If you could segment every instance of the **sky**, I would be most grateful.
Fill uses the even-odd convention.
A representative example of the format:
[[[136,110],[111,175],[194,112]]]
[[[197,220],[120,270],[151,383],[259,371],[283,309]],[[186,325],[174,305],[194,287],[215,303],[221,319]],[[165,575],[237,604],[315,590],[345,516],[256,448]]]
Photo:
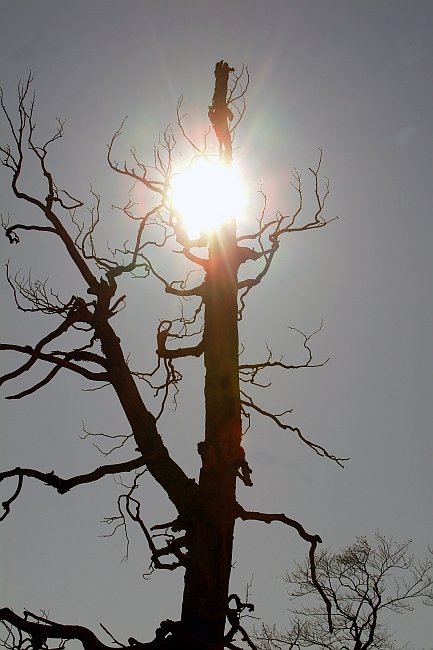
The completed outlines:
[[[106,146],[126,115],[128,119],[118,150],[120,160],[134,144],[143,159],[151,161],[154,143],[168,124],[175,124],[178,97],[185,96],[186,123],[194,136],[206,127],[216,61],[223,59],[238,70],[247,64],[251,79],[244,120],[236,134],[235,158],[249,195],[244,220],[254,222],[260,211],[260,181],[267,196],[269,213],[292,210],[295,198],[289,184],[291,169],[302,170],[306,211],[313,209],[310,167],[317,165],[319,147],[323,150],[322,174],[331,180],[326,217],[339,217],[325,228],[288,237],[264,283],[250,294],[240,332],[245,359],[262,360],[267,345],[290,361],[302,359],[302,339],[290,326],[309,333],[324,325],[311,342],[315,361],[330,359],[324,367],[271,376],[272,386],[259,398],[270,410],[294,409],[288,421],[337,456],[351,457],[343,469],[317,456],[292,435],[257,417],[245,439],[246,454],[253,471],[254,488],[239,489],[239,499],[245,508],[286,513],[322,538],[325,546],[338,550],[363,535],[372,540],[376,531],[400,541],[412,539],[414,553],[423,558],[433,541],[432,334],[433,238],[433,84],[433,5],[431,1],[204,0],[31,2],[0,2],[0,81],[8,107],[15,110],[17,82],[35,71],[37,133],[41,139],[54,133],[56,116],[67,120],[64,139],[53,146],[51,159],[59,185],[93,206],[90,187],[102,196],[103,242],[122,244],[128,228],[112,204],[121,205],[129,188],[106,167]],[[116,513],[116,500],[121,488],[108,478],[95,484],[78,487],[63,496],[28,479],[8,518],[0,526],[0,597],[2,606],[48,612],[58,622],[87,625],[97,632],[101,622],[117,637],[150,640],[161,619],[179,617],[183,575],[159,572],[143,580],[150,559],[144,540],[131,528],[128,562],[120,562],[125,553],[125,536],[102,537],[112,530],[100,521]],[[127,431],[120,408],[107,391],[85,392],[86,381],[60,373],[57,382],[20,401],[1,401],[1,470],[26,465],[67,477],[93,469],[104,461],[90,439],[82,440],[83,429],[115,435]],[[242,594],[252,578],[251,599],[261,620],[283,627],[288,623],[286,586],[281,577],[309,550],[292,529],[247,522],[237,525],[232,590]],[[176,305],[155,280],[125,282],[129,303],[115,325],[136,369],[153,368],[157,320],[176,313]],[[184,376],[176,412],[168,409],[159,426],[165,442],[189,475],[196,477],[199,468],[195,445],[203,436],[203,364],[195,359],[180,366]],[[11,269],[45,281],[65,298],[85,290],[61,249],[36,232],[12,248],[4,237],[0,242],[1,268],[10,256]],[[1,340],[10,343],[35,343],[53,326],[43,316],[18,312],[2,273]],[[419,605],[413,613],[389,619],[399,641],[428,650],[433,644],[432,611]],[[140,492],[148,525],[169,520],[174,513],[159,487],[144,475]],[[20,222],[36,215],[12,199],[8,171],[2,168],[0,176],[1,212]],[[172,257],[157,259],[167,276],[179,270]],[[2,397],[29,385],[30,377],[2,388]],[[41,182],[29,166],[26,187],[38,192]],[[10,141],[7,124],[0,122],[0,142]],[[5,354],[1,366],[7,372],[17,361]],[[15,486],[2,484],[1,500],[8,498]],[[153,394],[143,389],[148,405]],[[121,449],[118,461],[129,456]]]

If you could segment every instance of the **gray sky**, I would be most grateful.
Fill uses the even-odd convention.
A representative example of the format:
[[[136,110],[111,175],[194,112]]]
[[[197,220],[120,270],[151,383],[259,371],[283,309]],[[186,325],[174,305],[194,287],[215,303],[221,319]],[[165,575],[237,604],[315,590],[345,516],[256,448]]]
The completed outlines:
[[[316,360],[331,359],[323,368],[276,376],[262,403],[275,410],[294,409],[289,422],[336,455],[351,457],[344,470],[318,457],[289,434],[257,418],[244,444],[253,470],[254,489],[241,489],[238,496],[245,507],[288,514],[335,549],[378,530],[398,540],[413,539],[415,552],[422,557],[433,543],[432,394],[433,167],[432,2],[349,2],[284,0],[176,1],[7,2],[1,1],[0,45],[1,83],[9,107],[15,107],[17,81],[36,70],[36,123],[41,138],[54,132],[56,116],[67,119],[65,138],[53,147],[51,161],[60,185],[91,204],[89,185],[102,195],[106,240],[123,243],[126,225],[109,206],[123,202],[128,187],[106,169],[106,145],[126,114],[129,118],[121,146],[136,145],[143,159],[150,159],[154,140],[175,117],[176,100],[184,94],[191,132],[207,122],[206,112],[212,96],[214,64],[223,58],[237,68],[246,63],[251,76],[247,113],[237,135],[235,155],[250,196],[247,218],[255,219],[260,208],[256,192],[262,178],[271,211],[290,211],[294,199],[288,184],[292,167],[303,171],[306,198],[311,190],[308,168],[317,164],[319,146],[324,152],[323,172],[332,183],[326,216],[340,218],[322,230],[289,237],[266,281],[250,295],[240,336],[246,345],[245,359],[257,360],[266,356],[265,342],[288,359],[298,358],[302,342],[287,326],[313,332],[323,319],[323,331],[312,340]],[[125,549],[124,537],[97,538],[108,531],[99,521],[115,513],[118,488],[110,478],[61,497],[47,487],[29,482],[1,529],[1,603],[18,611],[46,609],[54,620],[97,627],[101,621],[118,637],[150,640],[160,620],[179,617],[183,576],[160,572],[143,581],[150,557],[142,538],[131,528],[130,561],[119,564]],[[103,460],[89,440],[81,441],[82,428],[114,434],[127,431],[122,413],[108,391],[82,392],[85,382],[63,373],[55,384],[21,401],[2,402],[2,468],[30,466],[67,477],[94,468]],[[252,599],[262,620],[284,626],[289,605],[281,575],[308,551],[294,531],[245,522],[237,527],[232,589],[241,593],[254,573]],[[117,328],[135,368],[150,369],[154,363],[156,320],[174,313],[175,306],[153,279],[129,285],[128,309],[118,318]],[[168,410],[160,425],[164,440],[187,471],[195,477],[199,466],[195,446],[202,436],[202,361],[186,363],[177,414]],[[45,237],[23,236],[20,246],[11,248],[4,237],[0,242],[1,261],[11,257],[12,270],[31,271],[67,298],[84,290],[62,252]],[[52,326],[42,316],[18,313],[2,276],[2,341],[33,344]],[[415,613],[390,620],[400,642],[430,649],[432,641],[431,611],[420,606]],[[141,493],[145,517],[150,525],[174,514],[158,486],[145,476]],[[0,174],[1,211],[18,220],[31,219],[31,211],[11,199],[7,169]],[[2,389],[3,396],[29,385],[30,377]],[[10,140],[4,121],[0,124],[0,141]],[[39,187],[29,168],[28,188]],[[12,484],[2,487],[2,500],[11,494]],[[3,368],[13,367],[14,359],[4,356]],[[174,273],[173,262],[167,261],[166,274]]]

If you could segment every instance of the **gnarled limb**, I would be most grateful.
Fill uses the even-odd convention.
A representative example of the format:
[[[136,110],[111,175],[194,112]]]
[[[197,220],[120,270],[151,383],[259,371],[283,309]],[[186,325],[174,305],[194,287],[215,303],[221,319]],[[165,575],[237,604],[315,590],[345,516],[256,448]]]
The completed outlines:
[[[315,551],[318,543],[323,543],[319,535],[312,535],[306,532],[304,528],[299,522],[288,517],[282,513],[278,514],[264,513],[256,511],[247,511],[237,503],[237,512],[236,516],[244,521],[249,520],[262,521],[269,524],[275,521],[279,521],[297,530],[302,539],[310,543],[309,559],[310,563],[312,581],[315,587],[321,596],[326,606],[328,623],[330,634],[333,630],[331,602],[322,587],[317,580],[315,562]]]
[[[74,639],[80,642],[85,650],[112,650],[112,646],[108,646],[102,643],[90,629],[76,625],[63,625],[28,612],[24,612],[24,617],[20,617],[8,608],[0,608],[0,620],[29,635],[29,644],[32,650],[40,650],[45,644],[48,639],[70,640]],[[29,618],[35,619],[35,622],[29,620]]]
[[[183,121],[187,113],[181,114],[181,110],[183,102],[185,98],[183,95],[179,99],[176,107],[177,123],[182,135],[185,139],[191,146],[197,154],[192,159],[190,164],[199,157],[204,157],[207,161],[209,157],[207,153],[207,138],[212,129],[210,126],[204,134],[204,142],[203,147],[200,148],[187,134],[183,122]]]
[[[134,247],[130,249],[124,244],[122,249],[112,249],[106,245],[113,258],[106,258],[97,253],[94,237],[95,230],[100,221],[100,196],[91,190],[96,202],[95,206],[90,209],[91,222],[86,231],[84,229],[84,224],[80,226],[75,222],[79,230],[75,243],[85,259],[94,261],[98,268],[104,271],[109,285],[115,287],[117,278],[128,272],[135,277],[147,277],[149,273],[147,262],[141,261],[143,249],[147,246],[152,245],[159,247],[163,247],[172,235],[168,235],[166,225],[161,217],[160,212],[164,207],[164,199],[157,203],[143,216],[135,216],[132,209],[136,204],[132,201],[131,194],[134,186],[128,194],[128,202],[122,209],[112,205],[112,209],[121,209],[126,216],[139,224],[136,232]],[[147,225],[160,226],[163,233],[162,241],[143,241],[144,231]],[[115,259],[118,253],[122,255],[122,262],[120,263]],[[130,260],[127,264],[123,260],[124,255],[130,256]],[[138,269],[144,269],[144,275],[138,275]]]
[[[47,314],[57,314],[65,318],[74,308],[77,299],[74,295],[68,302],[63,302],[59,297],[52,289],[48,293],[46,286],[48,278],[44,281],[37,280],[33,281],[31,277],[31,273],[25,278],[19,276],[19,272],[12,277],[9,270],[9,261],[6,264],[6,278],[13,292],[15,303],[19,310],[25,312],[41,312]],[[24,307],[19,300],[19,295],[34,306],[30,307]]]
[[[4,514],[0,517],[0,521],[3,521],[10,512],[10,507],[12,503],[16,500],[20,493],[22,488],[23,482],[23,476],[19,475],[17,488],[12,496],[6,501],[2,502],[2,506],[4,510]],[[2,475],[0,475],[0,482],[2,479]]]
[[[37,355],[42,349],[46,345],[63,334],[76,322],[76,318],[70,313],[64,321],[54,330],[41,339],[36,345],[33,350],[35,354],[30,356],[29,360],[24,364],[15,370],[0,377],[0,385],[19,376],[30,369],[37,361]],[[30,346],[19,346],[22,349],[18,350],[30,354]],[[8,347],[2,348],[0,344],[0,350]],[[29,347],[29,350],[25,349]]]
[[[44,386],[48,384],[57,374],[62,366],[56,365],[51,370],[43,379],[35,384],[31,387],[22,391],[19,393],[12,395],[5,396],[5,399],[13,400],[17,400],[34,393]]]
[[[132,492],[136,487],[135,482],[129,493],[125,495],[126,503],[126,510],[132,520],[138,523],[145,537],[151,552],[151,569],[164,569],[172,571],[181,566],[185,566],[186,554],[182,550],[186,545],[185,536],[177,537],[171,536],[164,547],[157,548],[149,531],[144,523],[140,513],[141,506],[140,502],[132,497]],[[171,555],[176,558],[176,562],[162,562],[160,558]]]
[[[246,241],[255,241],[259,246],[261,254],[257,258],[264,257],[265,261],[264,267],[255,277],[242,280],[238,285],[239,289],[245,289],[240,297],[241,307],[239,314],[241,320],[244,307],[244,299],[251,289],[259,284],[268,272],[279,246],[281,237],[286,234],[305,231],[324,227],[338,217],[326,220],[322,215],[329,192],[329,179],[326,178],[325,192],[321,193],[319,187],[319,177],[322,161],[322,150],[319,149],[320,155],[317,167],[309,169],[314,178],[314,193],[317,207],[312,219],[303,223],[299,223],[303,209],[303,195],[301,183],[301,174],[297,169],[291,173],[294,180],[290,180],[290,184],[298,195],[298,205],[293,214],[287,216],[277,210],[275,218],[268,221],[266,219],[267,198],[261,186],[260,191],[263,198],[263,205],[261,215],[257,220],[258,228],[256,232],[237,237],[237,242]],[[266,234],[271,246],[264,244],[263,239]]]
[[[241,303],[251,289],[259,284],[264,277],[267,273],[271,265],[273,258],[279,247],[279,241],[276,239],[273,243],[272,247],[267,251],[262,250],[262,254],[257,257],[257,259],[264,258],[265,262],[262,270],[257,274],[255,278],[251,278],[243,280],[238,283],[238,289],[245,289],[241,297]]]
[[[164,284],[165,290],[166,293],[175,295],[181,297],[188,297],[193,296],[202,297],[204,289],[204,283],[198,286],[191,289],[178,289],[173,286],[174,282],[170,283],[166,280],[159,274],[155,271],[149,259],[143,256],[143,258],[146,262],[152,274],[159,280]]]
[[[165,320],[160,323],[157,334],[157,348],[156,352],[159,358],[168,359],[182,358],[188,356],[193,356],[198,357],[202,355],[204,351],[204,341],[203,339],[195,346],[173,350],[167,349],[166,344],[167,339],[170,335],[170,333],[172,322]],[[176,336],[177,339],[182,337]],[[162,326],[167,325],[167,328]]]
[[[84,428],[84,423],[83,425],[83,431],[85,435],[79,437],[83,440],[92,437],[103,438],[113,440],[121,439],[121,442],[118,444],[113,444],[109,450],[105,451],[98,445],[94,442],[92,442],[93,446],[105,457],[111,454],[112,452],[121,448],[125,445],[125,443],[133,437],[133,433],[125,434],[116,434],[112,435],[101,432],[96,433],[88,431]]]
[[[151,559],[149,570],[142,576],[146,579],[156,569],[164,569],[172,571],[181,566],[185,566],[186,554],[182,549],[186,549],[186,539],[184,535],[177,537],[173,534],[167,531],[171,527],[174,533],[174,524],[160,525],[155,526],[150,529],[152,531],[156,528],[160,529],[164,528],[166,532],[160,533],[152,534],[145,524],[141,514],[141,504],[139,500],[133,497],[133,493],[138,487],[138,480],[146,470],[136,473],[132,483],[129,487],[122,482],[120,483],[129,490],[126,493],[119,496],[117,500],[119,515],[115,516],[105,517],[103,523],[114,526],[112,532],[102,536],[105,537],[110,537],[114,535],[119,528],[123,528],[126,539],[126,552],[122,561],[128,559],[130,542],[128,533],[126,516],[125,511],[133,521],[137,523],[144,535],[151,553]],[[157,546],[153,540],[158,537],[164,537],[165,541],[165,545],[161,547]],[[174,556],[177,560],[173,562],[165,562],[161,561],[161,557]]]
[[[134,470],[145,465],[145,461],[141,456],[126,462],[101,466],[89,473],[72,477],[68,479],[62,479],[52,471],[46,473],[29,468],[17,468],[0,473],[0,482],[7,478],[14,476],[18,476],[18,483],[17,488],[13,495],[7,500],[2,503],[4,511],[0,521],[4,520],[9,513],[11,504],[17,499],[21,491],[23,484],[23,479],[25,476],[37,479],[46,484],[55,488],[60,494],[64,494],[77,485],[93,482],[109,474],[113,475]]]
[[[133,179],[140,182],[153,192],[165,197],[166,191],[166,182],[158,180],[149,180],[147,177],[148,172],[147,167],[138,161],[134,149],[131,150],[138,167],[142,173],[140,175],[136,173],[134,168],[129,169],[126,162],[124,162],[123,168],[112,158],[113,148],[115,141],[122,133],[123,127],[128,117],[127,115],[123,120],[119,128],[113,136],[108,147],[107,156],[107,160],[110,167],[115,172]]]
[[[234,113],[234,117],[231,125],[230,126],[230,133],[233,141],[234,140],[236,128],[243,118],[246,108],[246,102],[245,98],[248,90],[250,80],[248,67],[243,64],[239,75],[234,70],[231,75],[231,86],[229,89],[227,97],[227,105]]]
[[[109,381],[109,374],[106,372],[102,372],[98,373],[90,371],[68,360],[69,355],[73,355],[73,353],[62,352],[50,353],[44,353],[35,349],[28,345],[22,346],[11,344],[0,344],[0,351],[15,351],[27,354],[36,360],[39,359],[54,364],[60,368],[66,368],[75,372],[90,380],[97,381]],[[16,398],[15,396],[7,398],[8,399]],[[59,355],[63,355],[63,360]]]
[[[13,226],[9,226],[4,228],[6,237],[8,238],[10,243],[19,243],[20,241],[19,237],[16,231],[19,230],[31,231],[48,232],[56,233],[55,229],[51,227],[47,226],[43,226],[20,224],[14,224]]]
[[[229,631],[226,634],[221,644],[221,648],[226,647],[237,650],[232,642],[236,634],[239,633],[242,635],[242,641],[245,641],[252,650],[256,650],[256,647],[243,626],[241,626],[240,622],[243,611],[246,609],[250,612],[254,611],[254,605],[247,602],[243,603],[237,594],[231,594],[228,599],[227,620],[231,627]],[[229,606],[233,600],[235,604],[235,608]]]
[[[291,370],[305,368],[315,368],[324,366],[329,360],[329,358],[323,362],[315,364],[312,363],[313,355],[309,342],[313,336],[319,333],[322,329],[323,321],[322,321],[319,328],[308,336],[298,329],[290,326],[287,328],[299,333],[304,338],[303,347],[308,351],[308,357],[307,361],[301,364],[287,364],[283,362],[284,355],[280,355],[279,360],[274,360],[272,351],[268,345],[266,345],[268,352],[268,357],[266,361],[253,364],[239,364],[240,380],[246,383],[250,383],[257,386],[263,386],[256,381],[259,372],[268,368],[280,368],[286,370]]]
[[[206,271],[207,271],[208,265],[208,260],[205,259],[195,255],[191,253],[190,247],[186,246],[180,251],[185,257],[187,259],[200,266]]]
[[[260,407],[255,403],[251,397],[241,390],[240,392],[244,399],[241,399],[241,403],[244,409],[248,409],[250,408],[262,415],[269,418],[279,427],[284,430],[289,430],[297,434],[298,437],[319,456],[328,458],[337,463],[340,467],[344,467],[343,462],[351,459],[349,458],[339,458],[331,454],[323,447],[305,438],[298,427],[294,427],[281,421],[281,416],[291,412],[291,410],[287,410],[279,414],[275,414]]]
[[[145,465],[145,461],[142,456],[134,459],[120,463],[104,465],[97,468],[91,472],[66,479],[61,478],[52,471],[46,473],[29,468],[17,468],[0,473],[0,482],[6,479],[14,476],[18,476],[18,486],[16,491],[12,497],[6,502],[2,502],[3,508],[8,511],[3,515],[2,520],[9,513],[11,504],[18,496],[22,487],[24,476],[34,478],[56,489],[59,494],[64,494],[74,487],[78,485],[94,482],[109,474],[113,475],[134,470]]]
[[[58,120],[58,128],[55,134],[41,147],[35,145],[33,138],[35,127],[33,116],[34,102],[34,97],[27,103],[31,83],[34,76],[30,73],[26,83],[19,84],[18,91],[18,106],[19,124],[15,127],[1,95],[0,104],[8,122],[15,142],[15,149],[13,153],[9,145],[0,146],[0,151],[3,155],[2,164],[13,172],[11,185],[16,198],[21,199],[40,209],[51,224],[54,231],[62,240],[71,258],[89,287],[94,288],[99,284],[97,280],[75,246],[71,237],[53,210],[53,206],[56,202],[62,207],[66,207],[59,197],[59,193],[51,175],[46,166],[46,159],[49,145],[63,136],[63,129],[64,123]],[[44,201],[39,199],[20,190],[18,186],[22,171],[24,159],[24,150],[27,146],[37,158],[43,175],[47,184],[47,194]]]
[[[303,193],[301,181],[301,172],[296,169],[292,172],[292,180],[288,181],[298,195],[298,204],[293,214],[286,215],[279,211],[277,211],[275,218],[268,221],[266,219],[267,198],[261,186],[260,191],[263,198],[263,206],[261,214],[257,220],[258,224],[258,229],[253,233],[241,235],[237,239],[238,242],[248,240],[255,240],[261,245],[262,239],[265,234],[268,234],[268,240],[272,243],[280,239],[281,235],[293,232],[299,232],[313,229],[322,228],[332,221],[336,220],[338,216],[327,220],[322,215],[329,192],[329,179],[325,176],[325,191],[321,194],[319,186],[320,171],[322,163],[323,153],[319,147],[319,160],[315,169],[309,168],[314,178],[314,193],[317,207],[312,219],[298,225],[299,220],[303,209]]]

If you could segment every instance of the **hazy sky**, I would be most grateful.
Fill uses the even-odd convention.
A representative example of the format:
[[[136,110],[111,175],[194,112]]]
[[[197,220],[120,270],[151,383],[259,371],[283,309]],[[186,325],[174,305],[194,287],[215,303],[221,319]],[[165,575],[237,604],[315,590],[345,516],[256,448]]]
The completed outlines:
[[[351,457],[344,470],[317,456],[291,435],[257,418],[244,443],[253,472],[254,488],[240,490],[239,498],[245,507],[287,513],[335,550],[377,530],[400,541],[413,538],[415,552],[422,557],[433,542],[432,336],[433,236],[433,102],[432,61],[433,3],[414,1],[200,0],[2,2],[0,28],[0,81],[9,107],[15,107],[17,81],[35,70],[36,120],[41,139],[55,130],[55,117],[67,118],[65,138],[53,147],[51,161],[60,185],[92,205],[90,186],[102,196],[102,213],[109,242],[120,244],[126,239],[123,220],[109,206],[123,203],[128,188],[106,168],[106,145],[126,114],[129,118],[118,156],[134,143],[144,159],[151,160],[154,140],[175,117],[176,102],[183,94],[191,133],[206,123],[215,62],[223,58],[238,69],[246,63],[251,76],[247,113],[237,135],[235,155],[250,196],[246,219],[255,219],[260,208],[256,191],[262,178],[271,210],[291,211],[294,199],[289,186],[291,168],[303,171],[305,197],[312,196],[308,168],[317,164],[319,146],[324,150],[323,172],[332,182],[326,215],[340,218],[324,229],[289,237],[265,283],[250,295],[241,332],[246,359],[258,360],[266,356],[265,342],[288,359],[298,359],[302,341],[288,326],[312,332],[323,322],[323,331],[312,340],[316,360],[331,359],[323,368],[276,376],[262,403],[275,410],[294,409],[289,422],[336,455]],[[161,619],[179,617],[183,575],[160,572],[143,581],[150,557],[143,539],[131,528],[130,560],[121,564],[126,542],[120,532],[110,539],[97,537],[110,531],[100,521],[116,512],[117,485],[108,477],[95,485],[77,488],[62,497],[49,488],[28,480],[8,519],[1,524],[1,606],[49,611],[53,620],[90,626],[97,632],[100,621],[117,637],[150,640]],[[127,431],[122,413],[108,391],[82,392],[86,382],[60,373],[58,381],[24,400],[2,403],[2,470],[21,465],[69,476],[92,469],[103,461],[89,440],[81,441],[82,428],[114,434]],[[252,596],[259,618],[283,627],[289,602],[280,576],[309,550],[291,529],[249,522],[237,526],[232,590],[242,593],[254,573]],[[152,279],[128,283],[128,309],[118,318],[117,329],[136,369],[150,369],[154,363],[156,320],[174,313],[175,306]],[[202,361],[186,362],[177,413],[168,411],[160,426],[165,442],[190,475],[198,474],[196,444],[202,437]],[[11,248],[4,237],[0,243],[2,262],[11,256],[11,268],[44,280],[64,297],[85,292],[63,251],[43,236],[23,234],[21,246]],[[16,312],[6,281],[2,278],[2,341],[34,344],[52,325],[40,316]],[[390,619],[401,643],[432,647],[432,610],[420,606],[415,613]],[[173,512],[160,489],[145,476],[141,493],[144,515],[149,525],[170,519]],[[22,222],[35,214],[11,199],[8,172],[3,169],[0,176],[1,211]],[[30,377],[2,389],[3,396],[29,385]],[[10,140],[5,121],[0,122],[0,141]],[[9,497],[14,485],[2,486],[1,499]],[[40,187],[29,168],[28,188]],[[3,368],[13,367],[13,359],[5,355]]]

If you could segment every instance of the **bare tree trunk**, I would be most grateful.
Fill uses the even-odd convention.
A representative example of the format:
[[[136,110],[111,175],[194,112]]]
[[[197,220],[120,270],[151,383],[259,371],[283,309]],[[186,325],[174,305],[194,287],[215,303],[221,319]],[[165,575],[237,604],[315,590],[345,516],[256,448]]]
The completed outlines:
[[[205,283],[205,324],[204,335],[205,349],[204,356],[206,372],[205,383],[205,441],[199,444],[199,452],[202,458],[202,467],[199,480],[201,497],[201,502],[193,524],[187,529],[188,555],[182,613],[182,620],[190,623],[194,621],[206,627],[214,639],[220,641],[224,632],[232,558],[233,535],[235,518],[236,476],[244,454],[241,444],[241,411],[238,368],[237,247],[235,235],[235,222],[233,220],[223,225],[212,236],[209,246],[209,265]]]
[[[221,642],[224,633],[228,601],[235,517],[236,489],[236,476],[244,455],[241,445],[241,411],[238,358],[238,316],[237,295],[238,249],[236,239],[236,224],[233,218],[211,234],[209,244],[209,254],[204,294],[205,308],[204,342],[205,382],[205,440],[197,446],[203,462],[199,481],[200,503],[192,525],[187,526],[187,544],[188,550],[182,611],[182,622],[203,627],[215,642]],[[222,61],[217,63],[215,70],[215,90],[209,115],[220,144],[220,159],[227,165],[231,166],[232,150],[228,121],[231,115],[226,103],[228,79],[231,68]]]

